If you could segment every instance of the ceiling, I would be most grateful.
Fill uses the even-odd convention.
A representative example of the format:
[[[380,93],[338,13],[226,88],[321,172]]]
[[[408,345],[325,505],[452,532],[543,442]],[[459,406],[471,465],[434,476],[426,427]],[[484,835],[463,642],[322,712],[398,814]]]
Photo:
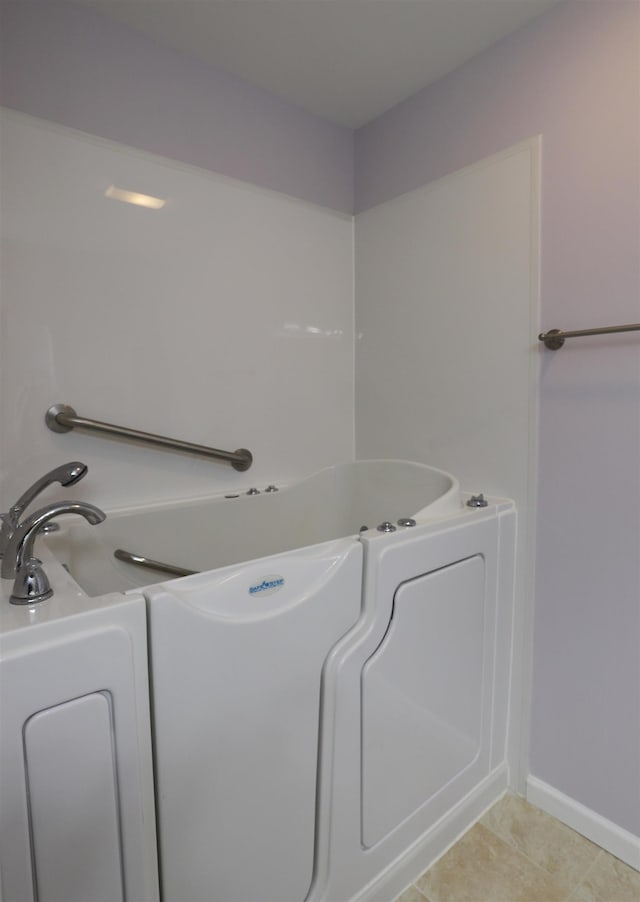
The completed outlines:
[[[555,4],[560,0],[75,0],[81,4],[141,32],[165,46],[173,48],[270,91],[312,113],[355,129],[460,65]]]

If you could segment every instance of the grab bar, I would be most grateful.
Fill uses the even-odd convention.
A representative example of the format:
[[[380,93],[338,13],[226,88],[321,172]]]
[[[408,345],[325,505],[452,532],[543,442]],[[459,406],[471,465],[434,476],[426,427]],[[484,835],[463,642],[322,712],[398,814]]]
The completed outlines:
[[[144,443],[161,449],[221,460],[230,463],[235,470],[242,471],[249,469],[253,461],[252,452],[243,448],[230,452],[119,426],[78,416],[73,408],[65,404],[54,404],[46,411],[45,422],[50,430],[60,433],[67,432],[75,428],[108,436],[120,440]]]
[[[114,550],[114,557],[119,560],[145,569],[153,570],[178,577],[194,575],[199,572],[147,558],[121,549]]]
[[[570,331],[565,331],[554,329],[539,334],[538,339],[543,342],[548,349],[552,350],[556,350],[562,347],[566,338],[615,333],[619,333],[640,330],[640,323],[615,326]]]

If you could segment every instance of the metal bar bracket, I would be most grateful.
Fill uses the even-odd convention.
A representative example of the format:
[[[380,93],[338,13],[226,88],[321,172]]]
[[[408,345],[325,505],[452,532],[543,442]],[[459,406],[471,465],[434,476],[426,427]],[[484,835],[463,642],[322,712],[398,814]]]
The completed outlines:
[[[554,329],[539,334],[538,339],[543,342],[549,350],[557,350],[563,346],[566,338],[615,333],[627,332],[640,330],[640,324],[629,324],[580,330],[565,331]]]

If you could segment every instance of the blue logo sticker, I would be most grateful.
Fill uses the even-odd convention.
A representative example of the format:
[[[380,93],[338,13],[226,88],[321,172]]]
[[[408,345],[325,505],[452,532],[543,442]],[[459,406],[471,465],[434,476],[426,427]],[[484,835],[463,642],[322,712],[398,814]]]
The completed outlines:
[[[284,586],[285,582],[284,576],[276,575],[266,575],[260,582],[250,586],[248,591],[250,595],[263,594],[261,595],[271,594],[277,591]]]

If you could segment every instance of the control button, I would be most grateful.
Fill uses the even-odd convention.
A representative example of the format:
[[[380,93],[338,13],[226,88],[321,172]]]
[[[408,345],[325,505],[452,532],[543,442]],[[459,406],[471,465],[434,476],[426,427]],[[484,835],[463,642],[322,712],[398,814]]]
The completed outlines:
[[[481,493],[478,495],[474,495],[466,502],[467,506],[477,508],[483,508],[488,506],[488,501],[483,497],[485,496]]]

